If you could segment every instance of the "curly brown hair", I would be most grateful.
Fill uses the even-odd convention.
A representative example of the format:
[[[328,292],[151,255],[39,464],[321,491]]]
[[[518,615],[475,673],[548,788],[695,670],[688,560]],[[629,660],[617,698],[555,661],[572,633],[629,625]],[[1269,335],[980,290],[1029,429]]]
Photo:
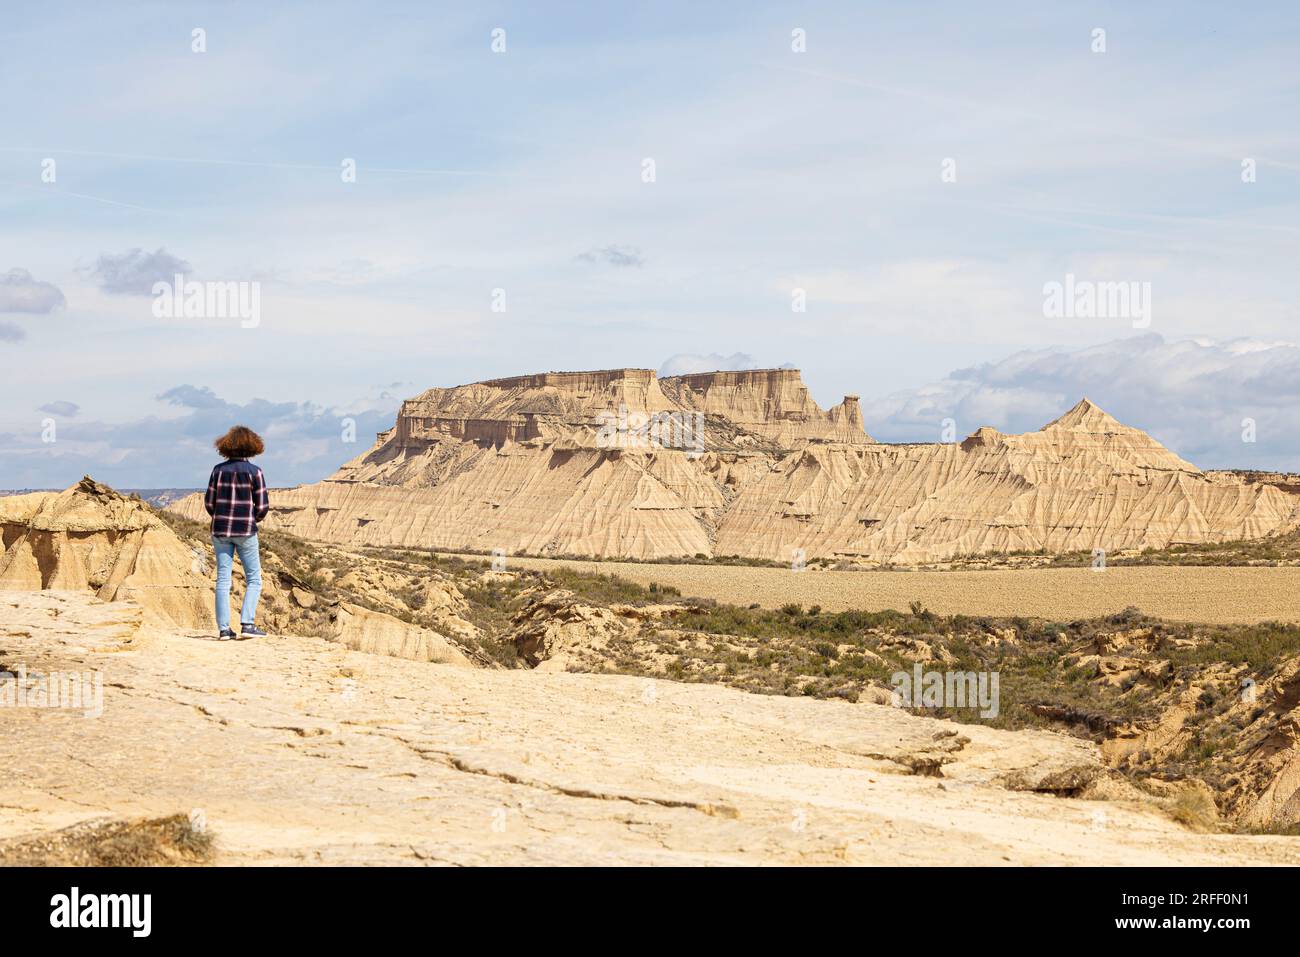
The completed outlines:
[[[214,441],[214,445],[219,454],[228,459],[240,459],[249,458],[264,453],[264,443],[260,436],[250,429],[242,425],[235,425],[225,434]]]

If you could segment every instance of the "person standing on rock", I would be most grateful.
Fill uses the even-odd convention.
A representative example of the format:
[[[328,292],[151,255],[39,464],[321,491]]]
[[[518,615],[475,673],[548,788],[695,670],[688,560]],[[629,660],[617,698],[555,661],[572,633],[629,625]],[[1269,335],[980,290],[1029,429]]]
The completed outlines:
[[[225,460],[212,470],[205,497],[205,509],[212,518],[211,532],[217,567],[215,610],[220,640],[243,640],[268,634],[255,626],[255,616],[262,584],[257,524],[269,512],[269,500],[264,476],[261,469],[247,460],[264,452],[264,443],[260,436],[245,426],[236,425],[214,442],[215,448]],[[244,572],[245,588],[241,611],[241,633],[237,636],[230,626],[229,604],[234,556],[237,551]]]

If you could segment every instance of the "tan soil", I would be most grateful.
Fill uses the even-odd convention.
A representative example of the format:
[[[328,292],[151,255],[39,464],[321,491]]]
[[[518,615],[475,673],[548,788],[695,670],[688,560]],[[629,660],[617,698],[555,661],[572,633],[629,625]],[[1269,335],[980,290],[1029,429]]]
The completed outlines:
[[[1112,566],[1099,573],[1089,569],[1031,569],[910,572],[802,570],[724,565],[609,562],[508,557],[508,567],[543,569],[561,564],[591,572],[616,575],[644,585],[654,583],[679,589],[683,596],[706,598],[742,605],[754,603],[773,608],[789,603],[820,606],[826,611],[905,609],[915,600],[937,614],[1039,617],[1056,621],[1100,617],[1134,607],[1149,615],[1170,620],[1217,624],[1246,624],[1269,620],[1300,622],[1300,567],[1160,567]]]

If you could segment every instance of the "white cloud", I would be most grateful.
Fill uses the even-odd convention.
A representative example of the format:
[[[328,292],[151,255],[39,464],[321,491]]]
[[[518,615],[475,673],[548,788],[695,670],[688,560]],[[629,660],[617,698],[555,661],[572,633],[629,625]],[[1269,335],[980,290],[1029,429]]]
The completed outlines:
[[[602,263],[616,267],[640,267],[645,264],[641,252],[637,247],[630,246],[608,245],[603,247],[591,249],[579,255],[578,260],[591,263]]]
[[[937,441],[945,417],[955,419],[960,437],[985,424],[1011,433],[1037,429],[1086,396],[1124,423],[1142,429],[1198,466],[1300,470],[1300,455],[1294,438],[1300,434],[1300,346],[1286,341],[1188,339],[1170,342],[1155,333],[1073,350],[1049,349],[1020,352],[1001,360],[951,372],[940,381],[862,403],[867,431],[882,441]],[[1246,419],[1254,420],[1256,442],[1243,441]]]
[[[47,314],[64,306],[66,302],[64,295],[57,287],[50,283],[37,280],[27,269],[13,268],[4,274],[0,274],[0,312],[15,313]]]
[[[105,292],[127,295],[150,295],[155,282],[171,283],[176,275],[188,276],[192,271],[192,265],[160,248],[153,252],[147,252],[137,247],[120,254],[101,254],[92,271],[100,286]]]
[[[68,417],[73,417],[79,412],[79,406],[75,403],[64,400],[58,400],[38,407],[38,411],[46,412],[50,414]]]
[[[42,410],[53,412],[56,405],[65,408],[55,442],[44,443],[37,423],[0,437],[0,467],[7,486],[17,488],[65,487],[85,473],[119,487],[200,487],[217,459],[211,442],[235,423],[246,424],[263,435],[268,450],[259,460],[272,484],[282,486],[317,480],[370,446],[376,433],[392,426],[399,400],[371,395],[340,408],[326,407],[307,401],[276,402],[258,398],[229,402],[207,387],[179,385],[164,392],[156,398],[181,414],[167,419],[155,415],[116,424],[72,418],[77,407],[70,402],[53,403]]]
[[[748,354],[737,352],[727,356],[717,353],[700,355],[681,353],[673,355],[664,361],[658,371],[658,376],[665,377],[704,372],[756,369],[762,367]]]

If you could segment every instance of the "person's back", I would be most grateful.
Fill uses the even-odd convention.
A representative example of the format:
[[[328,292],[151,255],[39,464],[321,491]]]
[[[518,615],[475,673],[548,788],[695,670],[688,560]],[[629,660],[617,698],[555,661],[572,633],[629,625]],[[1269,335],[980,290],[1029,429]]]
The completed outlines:
[[[264,452],[264,444],[257,434],[243,426],[234,426],[228,433],[215,441],[214,445],[225,460],[212,469],[205,498],[205,509],[211,517],[211,532],[217,567],[215,610],[220,638],[253,637],[266,634],[255,626],[255,614],[261,588],[260,558],[256,524],[269,513],[269,498],[262,470],[247,459]],[[229,601],[234,556],[237,551],[244,571],[245,592],[241,610],[241,633],[238,637],[230,628]]]
[[[210,476],[205,505],[212,518],[211,535],[222,537],[243,537],[256,534],[258,521],[265,517],[270,506],[262,470],[244,458],[228,459],[214,467]]]

